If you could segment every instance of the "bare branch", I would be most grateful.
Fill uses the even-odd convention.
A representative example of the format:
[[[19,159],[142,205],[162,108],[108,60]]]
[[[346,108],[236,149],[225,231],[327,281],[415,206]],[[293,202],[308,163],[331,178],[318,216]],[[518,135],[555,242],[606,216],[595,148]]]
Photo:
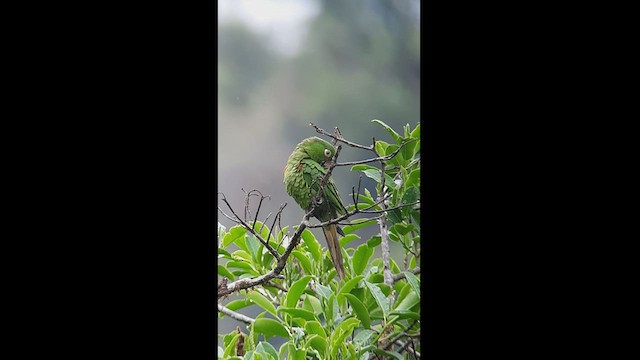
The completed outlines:
[[[381,213],[402,208],[407,206],[418,205],[420,204],[420,200],[415,202],[402,204],[394,207],[388,208],[381,210],[361,210],[358,212],[363,213]]]
[[[264,246],[274,253],[274,257],[278,260],[275,268],[265,274],[252,278],[247,278],[238,280],[218,289],[218,297],[225,296],[236,291],[253,287],[264,283],[279,275],[284,268],[287,260],[293,250],[298,244],[301,238],[301,234],[309,225],[309,219],[315,210],[316,205],[319,199],[322,195],[327,182],[330,177],[342,147],[339,144],[334,155],[328,166],[327,171],[320,184],[320,187],[308,211],[304,216],[297,230],[292,238],[283,255],[281,256],[267,244]],[[223,193],[223,199],[234,215],[238,218],[226,199]],[[239,219],[245,227],[247,227],[257,238],[259,235]]]
[[[400,339],[404,336],[408,336],[411,335],[406,333],[416,324],[418,320],[413,320],[411,324],[405,329],[389,341],[383,348],[383,349],[387,349],[391,347],[396,341]]]
[[[254,230],[252,226],[249,226],[246,222],[239,218],[227,200],[223,193],[223,197],[222,199],[233,214],[236,218],[239,223],[253,234],[277,260],[281,256],[269,245],[267,241],[266,241]],[[255,221],[254,224],[255,226]]]
[[[316,131],[317,132],[321,134],[325,135],[352,147],[358,148],[371,151],[375,151],[373,146],[368,147],[346,140],[340,135],[340,137],[337,136],[333,134],[331,134],[320,128],[312,123],[310,123],[310,126],[314,127]]]
[[[281,205],[279,209],[274,218],[274,220],[269,232],[268,239],[272,238],[271,237],[272,232],[276,222],[276,220],[280,218],[283,210],[286,206],[287,204],[285,201],[285,203]],[[274,238],[278,238],[276,237],[274,236]],[[266,224],[266,219],[265,222]],[[279,249],[279,244],[278,247]],[[277,248],[276,251],[278,250]]]
[[[403,280],[402,279],[406,278],[405,274],[403,273],[399,273],[392,276],[394,285],[397,281]],[[421,270],[420,267],[416,267],[416,268],[408,270],[406,270],[414,274],[419,274]]]
[[[412,139],[403,143],[392,153],[388,155],[384,156],[380,156],[375,158],[363,160],[353,161],[338,163],[337,162],[336,166],[344,166],[362,164],[375,162],[380,161],[388,161],[394,158],[405,145],[415,141],[418,139]]]
[[[301,223],[293,237],[284,254],[279,258],[275,268],[265,274],[252,278],[248,278],[237,280],[229,284],[225,287],[218,288],[218,297],[222,297],[239,290],[246,289],[262,284],[278,276],[285,266],[288,258],[293,250],[298,244],[301,238],[301,234],[307,226],[309,215],[306,213]]]
[[[223,313],[238,321],[248,324],[252,324],[256,320],[254,319],[246,316],[229,309],[220,304],[217,304],[218,311]]]
[[[421,358],[421,354],[413,349],[414,348],[410,348],[406,347],[413,341],[409,341],[406,343],[402,343],[404,342],[397,340],[399,341],[396,341],[401,347],[398,352],[401,352],[406,349],[407,350],[416,358]]]

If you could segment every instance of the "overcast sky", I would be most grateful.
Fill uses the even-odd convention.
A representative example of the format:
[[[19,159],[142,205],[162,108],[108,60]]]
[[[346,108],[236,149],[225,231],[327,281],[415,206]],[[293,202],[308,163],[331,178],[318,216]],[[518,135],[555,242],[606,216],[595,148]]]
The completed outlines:
[[[285,56],[294,56],[300,48],[301,42],[306,34],[308,22],[319,13],[319,6],[314,0],[218,0],[218,16],[219,24],[225,24],[236,20],[245,24],[256,33],[263,34],[275,49]]]

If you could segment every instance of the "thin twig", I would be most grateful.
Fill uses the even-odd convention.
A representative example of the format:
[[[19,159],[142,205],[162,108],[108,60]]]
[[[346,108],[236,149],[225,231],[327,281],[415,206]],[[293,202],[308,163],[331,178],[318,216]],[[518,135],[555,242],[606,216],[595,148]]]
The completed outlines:
[[[292,251],[298,244],[300,240],[302,232],[309,226],[309,219],[315,210],[316,205],[323,192],[324,187],[330,177],[335,164],[341,150],[341,146],[339,144],[334,155],[320,184],[320,187],[308,211],[304,216],[297,230],[293,236],[282,257],[274,249],[276,259],[278,260],[275,268],[265,274],[252,278],[248,278],[237,280],[225,286],[218,289],[218,297],[225,296],[236,291],[253,287],[264,283],[279,275],[281,271],[285,268],[286,262]],[[232,212],[237,216],[226,200],[223,193],[223,199]],[[264,246],[271,250],[273,250],[268,244]]]
[[[389,341],[383,348],[383,349],[387,349],[391,347],[394,343],[402,337],[408,335],[407,332],[416,324],[418,320],[413,320],[411,324],[405,329]]]
[[[392,276],[393,281],[394,285],[397,281],[403,280],[402,279],[406,278],[406,275],[403,273],[399,273]],[[416,267],[416,268],[408,270],[406,270],[414,274],[419,274],[421,270],[420,267]]]
[[[222,201],[224,201],[227,206],[231,211],[236,218],[239,223],[253,234],[268,250],[276,259],[281,258],[277,251],[274,250],[254,229],[241,219],[240,219],[231,206],[227,200],[225,195],[220,192],[218,193],[223,195]],[[255,226],[255,221],[254,224]]]
[[[369,147],[354,143],[345,139],[341,136],[339,137],[333,134],[329,133],[313,124],[314,123],[310,123],[310,126],[314,127],[318,133],[328,136],[334,139],[352,147],[368,150],[370,151],[374,149],[374,147]]]
[[[345,162],[337,163],[336,166],[345,166],[362,164],[380,161],[385,160],[383,161],[388,161],[394,158],[405,145],[415,141],[418,139],[412,139],[403,143],[392,153],[388,155],[384,156],[380,156],[375,158],[363,160]]]
[[[217,304],[218,311],[223,313],[238,321],[248,324],[251,324],[255,322],[255,319],[249,317],[229,309],[220,304]]]
[[[403,343],[403,342],[398,340],[397,342],[401,347],[399,351],[400,352],[404,350],[405,348],[413,355],[417,358],[421,358],[421,354],[413,349],[407,347],[410,342],[411,344],[411,341],[406,342],[408,343]]]

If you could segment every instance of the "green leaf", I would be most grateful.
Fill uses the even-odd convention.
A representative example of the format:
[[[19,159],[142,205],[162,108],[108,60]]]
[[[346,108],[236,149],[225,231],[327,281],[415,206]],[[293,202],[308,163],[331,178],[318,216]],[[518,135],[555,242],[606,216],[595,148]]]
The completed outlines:
[[[278,243],[282,240],[283,236],[287,233],[288,227],[289,226],[286,226],[280,230],[278,234],[277,239]]]
[[[404,273],[408,282],[411,286],[419,298],[420,296],[420,280],[412,273],[408,271],[404,271]]]
[[[408,188],[413,186],[415,187],[419,187],[420,183],[420,179],[421,169],[419,168],[415,168],[417,169],[412,170],[408,177],[407,182],[406,180],[405,186]]]
[[[223,276],[231,280],[234,280],[235,278],[235,277],[232,273],[228,271],[226,267],[222,265],[218,265],[218,275]]]
[[[227,268],[236,268],[248,270],[248,272],[256,276],[260,274],[253,268],[253,266],[248,263],[244,262],[236,261],[230,261],[226,263]]]
[[[333,324],[334,318],[336,314],[337,316],[337,310],[334,304],[335,299],[335,295],[332,293],[328,298],[326,302],[325,315],[328,324]]]
[[[373,255],[374,249],[370,247],[366,244],[361,244],[356,250],[353,256],[353,263],[354,271],[355,275],[360,275],[364,270],[368,264],[369,259]]]
[[[262,263],[263,267],[267,268],[271,268],[271,263],[274,259],[273,255],[269,252],[263,254]]]
[[[385,128],[391,135],[398,144],[400,144],[402,139],[402,137],[389,126],[383,122],[379,120],[375,119],[376,120],[372,120],[372,122],[377,123]]]
[[[262,333],[266,339],[274,336],[278,336],[289,339],[291,337],[285,327],[278,321],[272,319],[266,318],[255,319],[255,321],[253,324],[253,328],[255,332]]]
[[[248,234],[245,238],[245,240],[249,254],[250,254],[252,259],[254,263],[258,263],[259,262],[257,258],[258,256],[258,250],[261,244],[257,238],[252,234]]]
[[[371,323],[369,313],[364,304],[360,300],[350,293],[343,294],[348,300],[356,314],[357,318],[361,321],[365,329],[369,328]]]
[[[376,153],[380,156],[384,156],[385,152],[386,154],[386,149],[389,145],[389,144],[383,141],[376,141],[375,146]]]
[[[400,151],[402,155],[403,159],[408,160],[412,159],[415,153],[415,149],[419,142],[420,141],[413,140],[413,141],[406,143]]]
[[[413,290],[395,307],[394,311],[408,310],[412,308],[412,307],[420,302],[420,298]]]
[[[338,293],[338,298],[342,297],[345,294],[350,292],[353,288],[357,286],[360,281],[365,277],[361,275],[359,275],[344,283]]]
[[[307,275],[298,280],[291,285],[287,294],[285,305],[290,308],[295,308],[297,303],[308,284],[311,279],[311,275]]]
[[[409,268],[413,269],[414,268],[416,267],[416,259],[415,255],[412,255],[410,260],[409,263]]]
[[[298,250],[294,250],[291,254],[298,260],[303,269],[305,273],[309,275],[313,274],[311,260],[310,262],[309,257]]]
[[[415,319],[419,320],[420,318],[420,314],[409,310],[394,310],[389,313],[389,316],[398,316],[400,320],[401,319]]]
[[[414,230],[415,227],[411,224],[398,223],[391,226],[389,230],[394,233],[401,235],[405,235],[411,231]]]
[[[353,342],[357,344],[359,348],[360,348],[369,344],[370,344],[372,339],[375,332],[371,330],[367,329],[362,329],[364,330],[359,331],[357,335],[354,337]]]
[[[378,273],[374,273],[369,276],[368,281],[371,283],[382,283],[384,282],[384,278],[383,274]]]
[[[363,171],[365,172],[363,173],[368,177],[374,180],[378,183],[381,183],[381,171],[378,169],[371,169]],[[385,174],[385,186],[386,186],[392,189],[396,189],[398,187],[397,186],[393,180],[389,175]]]
[[[327,333],[326,332],[322,326],[319,321],[313,320],[309,321],[305,324],[305,332],[308,334],[316,334],[320,336],[325,338],[327,337]]]
[[[313,312],[304,309],[298,308],[280,307],[279,306],[278,311],[286,313],[292,315],[294,318],[297,317],[301,318],[305,320],[318,320],[318,319],[314,314]]]
[[[223,247],[225,248],[232,243],[234,243],[237,239],[242,238],[245,236],[247,230],[243,227],[240,225],[236,225],[229,229],[229,232],[226,233],[223,239]]]
[[[389,301],[382,292],[379,287],[367,281],[363,281],[378,305],[382,309],[385,319],[389,311]]]
[[[340,244],[343,248],[350,242],[356,239],[357,239],[361,238],[357,235],[355,234],[350,234],[344,233],[347,234],[343,237],[339,239]]]
[[[317,335],[312,335],[308,338],[307,342],[307,346],[308,346],[316,350],[323,356],[325,355],[328,345],[326,338],[321,337]]]
[[[310,311],[317,315],[318,314],[322,313],[322,308],[320,300],[318,299],[314,296],[307,294],[306,293],[305,298],[305,299],[303,303],[303,309]]]
[[[301,235],[302,239],[306,245],[307,248],[316,262],[320,261],[322,257],[322,249],[319,243],[316,239],[312,232],[305,228]]]
[[[369,169],[373,169],[377,170],[379,168],[376,168],[376,167],[364,164],[360,164],[352,166],[351,171],[361,171]]]
[[[258,292],[256,291],[249,291],[245,296],[252,301],[257,305],[268,312],[277,317],[276,310],[275,306],[264,296]]]
[[[357,230],[371,225],[376,224],[376,220],[358,219],[351,221],[351,225],[344,226],[342,229],[345,234],[350,234]],[[370,205],[365,205],[366,208]]]
[[[276,360],[280,359],[279,358],[278,353],[275,349],[270,343],[266,342],[261,342],[257,345],[260,346],[261,346],[264,351],[264,353],[271,355]],[[258,347],[256,347],[256,351],[258,351]]]
[[[235,354],[235,346],[241,334],[236,333],[236,335],[232,338],[230,342],[226,347],[223,356],[225,358],[227,358],[233,354]]]
[[[415,138],[420,139],[420,123],[418,123],[414,130],[411,132],[410,136],[411,138]]]
[[[374,236],[373,236],[367,241],[367,245],[372,249],[381,244],[381,236],[377,235]]]
[[[345,320],[337,326],[335,330],[331,335],[331,347],[332,345],[331,356],[335,357],[340,346],[344,341],[346,337],[350,336],[356,326],[360,325],[360,320],[354,318],[350,318]]]
[[[231,254],[227,251],[221,248],[218,248],[218,256],[219,260],[221,258],[233,259],[232,258]]]
[[[328,287],[318,283],[318,284],[315,285],[318,292],[323,298],[328,299],[329,299],[330,296],[333,295],[333,291]]]
[[[355,348],[351,342],[348,342],[347,344],[347,348],[350,355],[350,356],[348,359],[358,360],[357,355],[355,349]]]
[[[396,352],[391,351],[387,351],[377,348],[373,348],[372,351],[378,355],[382,355],[384,359],[388,359],[393,358],[400,360],[404,360],[403,356]]]
[[[419,193],[417,188],[412,186],[413,187],[407,188],[407,189],[403,195],[402,199],[402,203],[407,204],[415,202],[419,199]],[[413,204],[412,206],[402,207],[402,212],[406,217],[412,209]]]
[[[234,300],[228,303],[226,306],[229,309],[235,311],[248,306],[252,305],[252,302],[249,301],[249,299],[237,299],[239,300]]]
[[[246,260],[244,261],[251,262],[252,260],[251,255],[245,251],[243,250],[235,250],[232,255],[233,259],[237,261],[242,260]]]
[[[399,291],[395,301],[396,304],[399,304],[413,289],[410,284],[407,283],[406,282],[400,291]],[[397,283],[402,283],[407,280],[405,279],[404,281],[402,280]]]

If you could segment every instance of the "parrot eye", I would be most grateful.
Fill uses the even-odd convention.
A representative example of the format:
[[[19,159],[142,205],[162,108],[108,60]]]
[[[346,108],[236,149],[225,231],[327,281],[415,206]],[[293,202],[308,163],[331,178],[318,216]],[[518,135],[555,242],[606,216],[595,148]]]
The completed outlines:
[[[330,157],[331,155],[331,153],[329,149],[325,149],[324,152],[325,157]]]

